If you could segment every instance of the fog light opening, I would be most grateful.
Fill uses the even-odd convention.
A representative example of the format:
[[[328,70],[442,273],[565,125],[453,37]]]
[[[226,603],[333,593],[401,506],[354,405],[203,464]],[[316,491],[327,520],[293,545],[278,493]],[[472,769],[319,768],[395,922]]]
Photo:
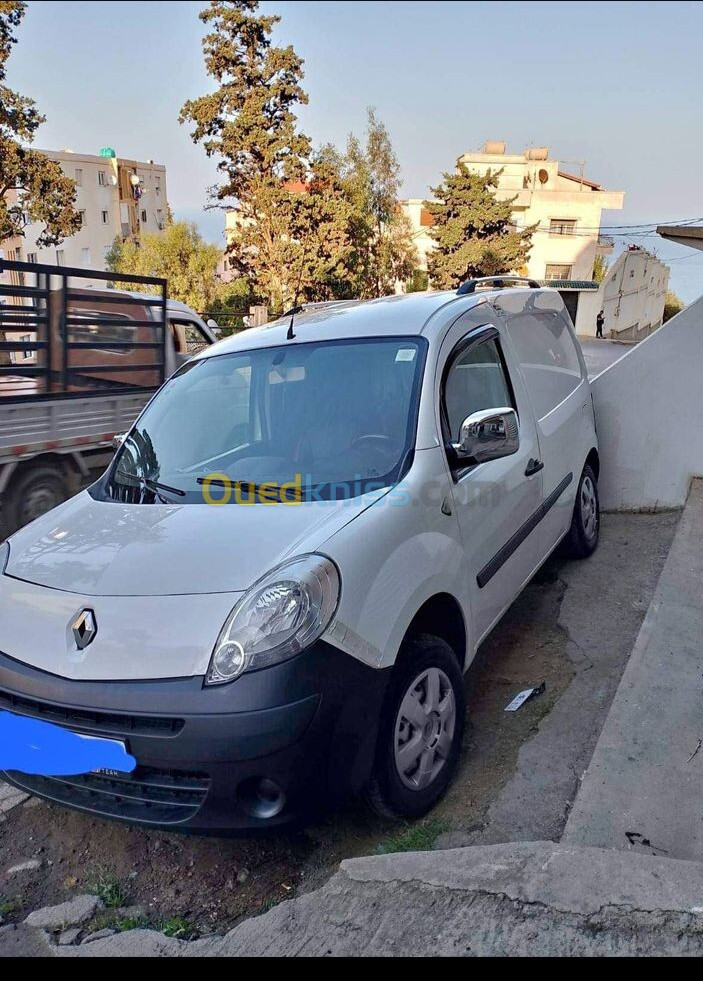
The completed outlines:
[[[284,793],[275,782],[267,778],[254,777],[243,782],[238,789],[238,800],[241,807],[251,816],[260,820],[271,820],[279,816],[284,810],[286,803],[286,798]]]

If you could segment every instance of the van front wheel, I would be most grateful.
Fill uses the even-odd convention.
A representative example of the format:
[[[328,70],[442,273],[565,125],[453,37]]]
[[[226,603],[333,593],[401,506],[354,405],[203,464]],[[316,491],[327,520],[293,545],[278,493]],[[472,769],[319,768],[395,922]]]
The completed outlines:
[[[600,537],[601,518],[600,503],[597,478],[592,468],[587,464],[581,477],[570,531],[564,542],[563,551],[567,557],[578,559],[589,558],[597,549]]]
[[[465,698],[462,674],[454,652],[443,640],[424,634],[408,642],[396,667],[383,710],[374,773],[366,795],[370,805],[381,817],[392,819],[414,819],[426,815],[445,793],[455,773],[462,745],[465,717]]]

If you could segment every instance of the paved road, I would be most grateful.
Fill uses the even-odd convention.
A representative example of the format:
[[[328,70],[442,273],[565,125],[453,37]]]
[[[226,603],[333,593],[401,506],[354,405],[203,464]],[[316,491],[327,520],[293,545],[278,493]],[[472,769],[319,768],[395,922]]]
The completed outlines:
[[[581,344],[591,379],[595,378],[602,373],[609,367],[632,350],[630,346],[607,340],[586,340],[582,339]]]

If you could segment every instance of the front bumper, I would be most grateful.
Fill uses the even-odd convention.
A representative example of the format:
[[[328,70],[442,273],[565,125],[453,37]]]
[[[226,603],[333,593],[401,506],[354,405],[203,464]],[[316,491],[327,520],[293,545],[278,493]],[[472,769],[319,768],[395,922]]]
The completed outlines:
[[[133,824],[205,833],[263,830],[306,818],[310,813],[362,791],[373,766],[380,715],[388,681],[388,671],[375,671],[322,641],[294,660],[257,673],[245,675],[232,685],[205,689],[202,678],[140,683],[88,683],[67,681],[25,666],[0,653],[0,709],[48,721],[80,733],[121,739],[139,764],[132,776],[104,773],[62,779],[33,777],[17,773],[0,774],[1,778],[30,793],[79,810]],[[268,817],[254,791],[262,780],[280,790],[282,809]]]

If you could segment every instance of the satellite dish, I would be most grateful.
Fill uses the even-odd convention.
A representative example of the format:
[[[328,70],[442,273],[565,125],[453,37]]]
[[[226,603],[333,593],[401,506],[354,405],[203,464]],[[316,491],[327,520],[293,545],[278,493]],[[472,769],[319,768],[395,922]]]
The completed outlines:
[[[539,172],[539,178],[540,182],[544,187],[549,181],[549,172],[542,168]]]

